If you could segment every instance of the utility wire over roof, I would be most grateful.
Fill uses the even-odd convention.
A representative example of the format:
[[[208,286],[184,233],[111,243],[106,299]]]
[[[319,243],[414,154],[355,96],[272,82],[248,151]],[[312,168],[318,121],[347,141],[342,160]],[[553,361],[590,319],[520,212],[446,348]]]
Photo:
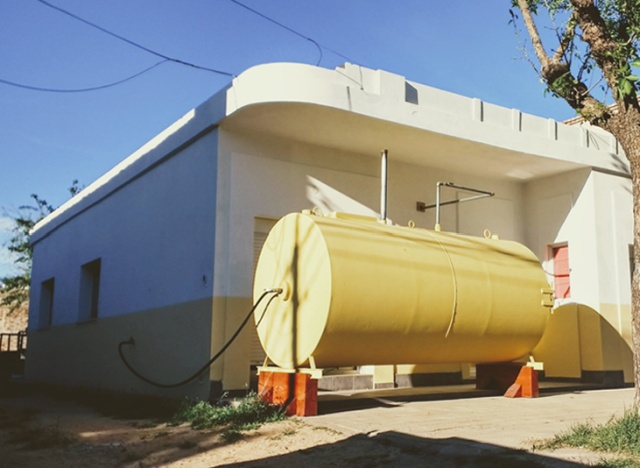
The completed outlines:
[[[238,75],[233,73],[200,65],[164,54],[111,31],[97,24],[83,18],[65,9],[55,5],[45,0],[36,0],[40,3],[117,39],[162,59],[153,65],[125,78],[106,84],[82,88],[72,88],[68,89],[36,86],[0,78],[0,83],[29,90],[58,93],[75,93],[95,91],[113,87],[122,84],[138,77],[167,62],[171,62],[209,72],[234,78]],[[314,44],[320,53],[316,65],[319,65],[323,57],[323,48],[353,63],[350,58],[328,47],[284,24],[236,0],[228,0],[231,2],[270,22],[287,31]]]
[[[119,85],[131,80],[167,62],[169,60],[161,60],[153,65],[135,74],[114,82],[97,86],[84,88],[66,89],[41,87],[33,86],[10,81],[0,78],[0,82],[9,85],[25,89],[48,92],[61,93],[75,93],[95,91]]]
[[[165,55],[115,33],[92,22],[78,16],[60,7],[54,5],[44,0],[36,0],[46,6],[47,6],[71,17],[90,26],[131,45],[163,59],[187,66],[231,77],[235,77],[236,75],[232,73],[203,66]]]
[[[244,4],[237,0],[228,0],[231,2],[241,7],[286,30],[304,39],[313,43],[317,47],[320,54],[319,58],[316,64],[317,67],[321,63],[323,56],[323,49],[327,50],[343,58],[349,62],[354,62],[353,60],[346,56],[326,46],[319,43],[315,40],[309,37],[304,35],[293,29],[256,10]]]

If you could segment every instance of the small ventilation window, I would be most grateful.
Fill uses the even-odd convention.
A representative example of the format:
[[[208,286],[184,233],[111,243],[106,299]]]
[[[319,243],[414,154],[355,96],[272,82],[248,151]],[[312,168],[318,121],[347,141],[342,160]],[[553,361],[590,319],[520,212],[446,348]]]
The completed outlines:
[[[101,259],[97,259],[82,266],[81,271],[80,307],[80,312],[79,321],[91,321],[98,318],[99,308],[100,277],[101,275]]]
[[[53,317],[54,296],[55,280],[52,278],[42,282],[40,290],[39,316],[38,323],[38,328],[42,329],[44,328],[48,328],[52,325]]]

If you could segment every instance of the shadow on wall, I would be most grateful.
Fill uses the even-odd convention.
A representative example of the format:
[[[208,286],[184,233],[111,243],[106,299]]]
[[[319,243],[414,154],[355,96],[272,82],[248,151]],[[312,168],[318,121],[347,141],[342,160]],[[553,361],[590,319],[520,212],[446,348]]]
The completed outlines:
[[[579,379],[585,382],[614,387],[633,382],[633,354],[629,345],[617,330],[597,311],[583,304],[568,303],[554,309],[542,338],[532,353],[536,361],[544,362],[544,372],[546,378]]]
[[[631,176],[630,170],[627,162],[626,157],[622,158],[618,155],[613,153],[611,153],[611,159],[612,157],[614,167],[619,171],[630,176]]]
[[[525,222],[525,243],[537,256],[541,261],[547,257],[546,246],[561,241],[568,240],[559,238],[562,229],[567,221],[589,178],[591,169],[581,169],[570,172],[534,180],[526,183],[525,188],[524,206]]]
[[[455,466],[494,467],[553,466],[571,468],[585,465],[569,462],[565,462],[539,454],[529,453],[520,449],[514,449],[455,437],[441,439],[423,438],[396,432],[373,433],[359,434],[332,444],[317,446],[287,454],[263,458],[258,460],[220,465],[225,467],[306,466],[379,466],[387,465],[400,466],[438,466],[442,467]]]
[[[307,176],[307,199],[311,204],[325,214],[333,212],[337,212],[357,214],[377,218],[378,213],[364,204],[333,187],[311,176]]]

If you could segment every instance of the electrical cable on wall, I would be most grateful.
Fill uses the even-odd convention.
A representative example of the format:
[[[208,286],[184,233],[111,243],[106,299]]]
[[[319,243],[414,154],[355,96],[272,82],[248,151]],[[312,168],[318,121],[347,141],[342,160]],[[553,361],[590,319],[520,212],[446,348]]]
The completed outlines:
[[[282,293],[282,289],[271,289],[264,291],[233,335],[211,359],[190,376],[176,383],[166,384],[155,381],[143,375],[139,372],[129,363],[124,354],[123,349],[124,346],[135,346],[135,342],[134,338],[120,342],[118,346],[118,351],[120,358],[129,371],[141,380],[151,385],[161,388],[176,388],[187,384],[196,379],[212,365],[228,348],[235,340],[246,325],[258,306],[267,295],[272,295],[257,323],[260,323],[273,299]]]

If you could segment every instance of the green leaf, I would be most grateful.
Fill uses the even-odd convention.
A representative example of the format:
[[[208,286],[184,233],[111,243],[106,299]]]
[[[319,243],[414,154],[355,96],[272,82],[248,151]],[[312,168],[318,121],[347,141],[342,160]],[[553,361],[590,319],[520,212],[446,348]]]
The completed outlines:
[[[625,78],[621,78],[618,82],[618,92],[623,96],[625,96],[630,95],[633,89],[633,86],[629,80],[628,82]]]
[[[636,58],[631,62],[631,66],[636,68],[640,68],[640,58]]]
[[[630,75],[626,77],[626,80],[630,82],[638,82],[636,81],[640,80],[640,77],[639,77],[635,75]]]

